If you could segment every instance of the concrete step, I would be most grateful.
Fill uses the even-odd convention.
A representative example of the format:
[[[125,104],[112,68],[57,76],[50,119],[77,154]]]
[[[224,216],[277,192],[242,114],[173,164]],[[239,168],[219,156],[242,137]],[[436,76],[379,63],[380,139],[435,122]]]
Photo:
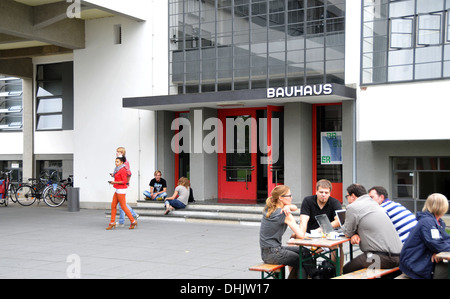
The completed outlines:
[[[152,219],[172,221],[201,222],[213,222],[228,223],[248,225],[259,225],[261,220],[264,205],[258,204],[251,205],[243,204],[226,204],[201,202],[189,203],[185,209],[176,210],[171,212],[167,215],[164,215],[165,208],[163,201],[138,201],[137,206],[132,209],[139,214],[140,219]],[[295,211],[294,215],[299,217],[299,211]],[[108,211],[106,215],[110,215]]]

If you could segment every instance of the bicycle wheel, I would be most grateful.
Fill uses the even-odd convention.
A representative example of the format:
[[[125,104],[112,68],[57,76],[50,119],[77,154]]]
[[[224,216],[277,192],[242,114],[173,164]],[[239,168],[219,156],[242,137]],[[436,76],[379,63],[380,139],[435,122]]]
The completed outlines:
[[[43,198],[46,204],[51,207],[57,207],[61,205],[65,201],[66,197],[66,191],[59,185],[55,186],[47,186],[43,192]]]
[[[11,184],[10,183],[8,190],[8,200],[12,200],[10,201],[15,202],[17,201],[16,198],[16,186]]]
[[[8,206],[8,201],[10,197],[10,185],[9,185],[7,190],[6,191],[4,195],[3,202],[4,205],[7,206]]]
[[[25,206],[29,206],[33,204],[36,200],[36,197],[33,190],[31,186],[27,185],[21,185],[16,191],[16,199],[20,205]]]

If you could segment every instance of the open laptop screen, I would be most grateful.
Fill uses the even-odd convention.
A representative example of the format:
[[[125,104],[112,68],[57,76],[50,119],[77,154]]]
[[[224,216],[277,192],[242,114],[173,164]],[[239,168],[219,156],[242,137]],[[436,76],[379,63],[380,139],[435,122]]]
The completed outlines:
[[[315,216],[316,219],[322,229],[323,232],[327,234],[333,231],[333,227],[332,227],[331,223],[326,214],[323,214]]]
[[[336,210],[335,212],[341,227],[344,225],[345,221],[346,210]]]

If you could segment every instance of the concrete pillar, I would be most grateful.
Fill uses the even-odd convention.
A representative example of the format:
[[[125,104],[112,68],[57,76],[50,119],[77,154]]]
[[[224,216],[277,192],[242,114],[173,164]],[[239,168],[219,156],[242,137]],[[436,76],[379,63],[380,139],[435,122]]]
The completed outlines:
[[[217,119],[217,110],[208,108],[197,108],[190,110],[191,136],[190,172],[190,180],[194,193],[195,200],[201,201],[203,200],[217,198],[218,196],[218,170],[218,157],[217,152],[207,153],[203,146],[203,141],[207,135],[212,132],[203,129],[203,126],[208,118],[213,118]],[[212,130],[217,130],[218,128],[211,127]]]
[[[284,126],[285,170],[285,185],[289,186],[293,195],[293,202],[298,203],[302,201],[304,197],[312,194],[312,108],[311,104],[305,103],[286,103],[284,111]]]
[[[34,150],[34,116],[33,93],[33,80],[24,78],[22,82],[23,86],[23,93],[22,97],[23,105],[23,156],[22,160],[23,166],[23,179],[24,181],[35,176],[34,169],[35,171]]]
[[[171,124],[175,117],[175,113],[168,111],[157,111],[157,134],[156,132],[157,151],[156,156],[157,158],[155,167],[162,172],[162,176],[167,182],[167,192],[169,196],[172,196],[175,187],[177,182],[174,182],[175,174],[175,154],[171,148],[171,141],[174,135],[174,131],[171,130]]]
[[[355,183],[359,183],[356,180],[355,155],[356,155],[355,132],[356,128],[355,123],[356,120],[355,115],[355,101],[344,101],[342,105],[342,143],[343,149],[342,153],[343,157],[343,187],[343,198],[344,204],[347,204],[345,197],[346,189],[350,184]]]

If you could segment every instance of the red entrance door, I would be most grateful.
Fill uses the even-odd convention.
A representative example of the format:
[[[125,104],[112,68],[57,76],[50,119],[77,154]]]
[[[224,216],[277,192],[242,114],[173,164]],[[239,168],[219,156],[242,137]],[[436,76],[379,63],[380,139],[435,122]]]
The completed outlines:
[[[218,115],[223,127],[223,133],[219,140],[219,149],[222,149],[218,156],[218,191],[219,199],[257,200],[257,121],[255,109],[231,109],[229,110],[219,110]]]

